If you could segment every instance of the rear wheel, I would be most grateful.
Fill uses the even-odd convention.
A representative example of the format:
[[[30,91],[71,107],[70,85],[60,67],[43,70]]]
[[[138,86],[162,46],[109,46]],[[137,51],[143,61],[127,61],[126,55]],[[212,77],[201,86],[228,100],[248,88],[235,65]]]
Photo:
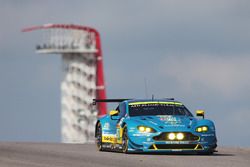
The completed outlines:
[[[97,148],[99,151],[103,151],[102,142],[102,129],[100,121],[97,126],[96,135],[96,142]]]
[[[128,153],[128,138],[127,129],[125,125],[123,132],[122,141],[122,152],[124,153]]]

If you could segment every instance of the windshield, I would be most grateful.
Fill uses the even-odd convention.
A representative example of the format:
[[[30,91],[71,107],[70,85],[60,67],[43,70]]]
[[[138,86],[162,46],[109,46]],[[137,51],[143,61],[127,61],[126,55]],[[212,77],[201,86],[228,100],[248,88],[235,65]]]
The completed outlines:
[[[185,106],[180,103],[174,102],[135,102],[129,104],[129,115],[132,116],[136,116],[155,115],[177,115],[194,116],[188,110]]]

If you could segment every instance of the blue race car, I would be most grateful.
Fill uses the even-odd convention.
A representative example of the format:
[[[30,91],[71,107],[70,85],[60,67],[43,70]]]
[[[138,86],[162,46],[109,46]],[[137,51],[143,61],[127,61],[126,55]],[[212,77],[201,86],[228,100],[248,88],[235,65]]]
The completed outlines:
[[[116,110],[112,110],[109,114],[97,120],[95,133],[96,143],[99,151],[119,151],[124,153],[141,152],[153,152],[176,153],[186,153],[209,154],[213,154],[217,146],[217,142],[214,123],[210,120],[204,118],[204,110],[196,110],[197,117],[201,115],[202,119],[195,118],[189,110],[181,103],[172,99],[145,99],[141,100],[137,99],[94,99],[93,103],[110,102],[118,102],[119,104]]]

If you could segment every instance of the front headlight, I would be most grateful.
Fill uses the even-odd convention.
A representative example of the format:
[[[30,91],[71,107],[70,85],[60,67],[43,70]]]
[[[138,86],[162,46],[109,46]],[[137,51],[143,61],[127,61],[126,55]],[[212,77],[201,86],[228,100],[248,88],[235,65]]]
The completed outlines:
[[[180,132],[178,133],[174,133],[172,132],[168,134],[167,137],[168,139],[174,141],[172,140],[177,140],[175,139],[179,140],[179,141],[184,139],[184,134]]]
[[[168,135],[168,139],[173,140],[177,137],[176,136],[175,133],[169,133]]]
[[[177,133],[176,138],[179,140],[183,140],[184,138],[184,134],[182,133]]]
[[[140,132],[152,133],[156,132],[153,128],[145,126],[139,126],[137,127]]]
[[[199,133],[203,132],[207,132],[208,131],[208,127],[206,126],[201,126],[196,128],[196,132],[201,132]]]

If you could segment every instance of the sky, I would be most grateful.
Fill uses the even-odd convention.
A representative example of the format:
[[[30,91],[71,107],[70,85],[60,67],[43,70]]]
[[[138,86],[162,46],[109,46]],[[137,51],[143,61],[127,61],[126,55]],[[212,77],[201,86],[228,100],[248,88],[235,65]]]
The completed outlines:
[[[121,1],[109,0],[105,1],[95,0],[79,0],[69,1],[45,0],[41,1],[27,0],[22,1],[14,0],[0,0],[0,107],[0,141],[24,141],[47,142],[60,142],[60,87],[62,62],[59,55],[36,55],[35,46],[39,39],[37,35],[30,33],[21,33],[21,28],[48,23],[78,24],[92,27],[98,30],[101,36],[104,60],[104,65],[107,94],[109,98],[144,98],[153,94],[156,98],[173,97],[182,102],[194,113],[198,109],[205,109],[206,118],[213,120],[216,125],[219,146],[249,147],[250,133],[249,129],[250,108],[250,1],[246,0],[153,0],[135,0]],[[145,90],[145,79],[147,84],[147,94]]]

